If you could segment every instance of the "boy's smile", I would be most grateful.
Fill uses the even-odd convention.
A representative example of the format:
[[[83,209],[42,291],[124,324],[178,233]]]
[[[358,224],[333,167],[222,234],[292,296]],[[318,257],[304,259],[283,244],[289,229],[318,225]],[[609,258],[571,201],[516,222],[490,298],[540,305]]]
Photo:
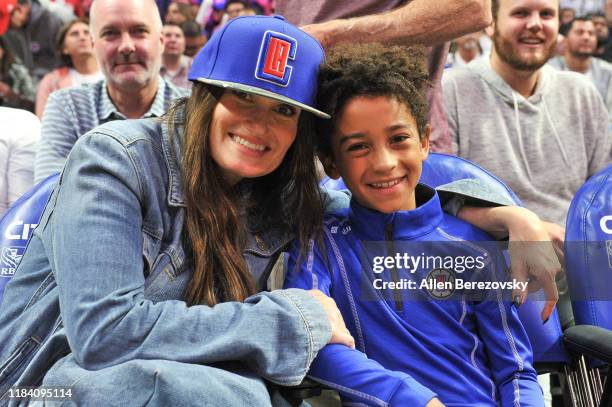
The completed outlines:
[[[429,128],[423,138],[419,137],[416,121],[407,106],[395,98],[384,96],[370,97],[358,96],[347,102],[337,120],[331,142],[333,158],[322,159],[328,173],[333,179],[341,176],[355,199],[363,206],[385,213],[401,210],[410,210],[416,208],[414,190],[421,175],[422,161],[427,158],[429,146]]]

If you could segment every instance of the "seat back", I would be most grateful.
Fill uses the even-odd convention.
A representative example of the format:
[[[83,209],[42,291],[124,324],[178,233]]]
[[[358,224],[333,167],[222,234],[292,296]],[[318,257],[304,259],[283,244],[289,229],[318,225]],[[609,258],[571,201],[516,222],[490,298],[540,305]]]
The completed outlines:
[[[57,182],[58,174],[54,174],[44,180],[22,196],[13,204],[0,220],[0,304],[5,287],[13,276],[22,257],[34,229],[37,226],[49,198],[54,187]]]
[[[424,163],[420,182],[443,191],[454,192],[457,185],[461,185],[463,190],[470,189],[471,196],[488,200],[493,196],[497,202],[503,202],[516,205],[522,205],[520,199],[499,179],[481,167],[469,161],[459,157],[437,153],[431,153]],[[569,357],[563,346],[561,325],[556,309],[547,323],[543,325],[540,316],[545,303],[543,293],[540,292],[529,296],[529,300],[519,308],[518,314],[527,332],[533,349],[535,361],[541,363],[565,363],[569,362]],[[334,190],[347,189],[341,179],[333,180],[327,177],[320,183],[324,188]],[[478,181],[477,185],[474,180]]]
[[[568,282],[576,324],[585,325],[593,325],[612,330],[612,163],[589,179],[577,192],[570,206],[566,223],[566,235],[565,248],[566,270]]]

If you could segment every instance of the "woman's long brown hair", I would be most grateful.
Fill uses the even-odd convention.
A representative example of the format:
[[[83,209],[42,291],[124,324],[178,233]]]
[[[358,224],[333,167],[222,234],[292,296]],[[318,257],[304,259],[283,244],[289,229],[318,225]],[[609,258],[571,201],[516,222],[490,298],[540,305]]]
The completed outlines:
[[[246,233],[253,233],[274,227],[292,233],[299,238],[302,251],[306,250],[309,239],[315,235],[322,222],[322,204],[316,176],[314,160],[314,137],[312,133],[312,118],[307,114],[301,113],[296,139],[278,168],[266,176],[241,181],[237,186],[231,187],[224,180],[221,170],[210,155],[209,132],[213,111],[224,90],[199,83],[194,83],[191,97],[180,102],[169,112],[167,118],[171,134],[181,138],[182,150],[181,167],[186,209],[186,228],[194,272],[185,294],[187,304],[207,304],[211,306],[224,301],[242,301],[256,291],[254,281],[242,254]],[[178,125],[185,125],[182,135],[176,131]],[[184,120],[179,114],[183,106],[185,111]]]

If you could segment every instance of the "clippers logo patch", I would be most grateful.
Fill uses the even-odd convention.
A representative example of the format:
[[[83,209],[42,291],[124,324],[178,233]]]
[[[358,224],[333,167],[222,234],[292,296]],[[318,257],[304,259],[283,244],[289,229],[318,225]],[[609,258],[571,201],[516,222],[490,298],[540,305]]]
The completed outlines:
[[[263,38],[257,64],[257,68],[255,74],[256,78],[283,86],[287,86],[289,84],[293,68],[288,62],[295,59],[297,50],[297,41],[293,38],[283,34],[271,31],[266,31]]]
[[[431,297],[442,300],[451,296],[455,291],[455,276],[452,270],[444,269],[433,269],[426,278],[426,281],[420,285],[427,289]]]

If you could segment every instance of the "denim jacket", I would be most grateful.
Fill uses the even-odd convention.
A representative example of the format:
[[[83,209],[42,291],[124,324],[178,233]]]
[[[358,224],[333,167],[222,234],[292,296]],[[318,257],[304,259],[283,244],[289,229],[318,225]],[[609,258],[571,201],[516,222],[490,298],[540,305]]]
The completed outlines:
[[[32,386],[39,384],[47,371],[58,359],[71,352],[79,365],[86,369],[96,370],[134,359],[158,359],[201,364],[209,364],[230,359],[242,362],[261,377],[279,385],[295,385],[301,382],[318,350],[328,342],[331,332],[323,308],[307,292],[293,289],[258,293],[242,303],[229,302],[210,307],[201,305],[188,307],[181,299],[192,274],[182,239],[185,213],[179,166],[180,137],[170,138],[166,123],[158,119],[110,122],[89,132],[76,143],[14,277],[7,287],[0,313],[0,398],[11,385]],[[256,236],[249,236],[244,254],[259,290],[263,290],[276,256],[292,237],[278,230],[268,230]]]

